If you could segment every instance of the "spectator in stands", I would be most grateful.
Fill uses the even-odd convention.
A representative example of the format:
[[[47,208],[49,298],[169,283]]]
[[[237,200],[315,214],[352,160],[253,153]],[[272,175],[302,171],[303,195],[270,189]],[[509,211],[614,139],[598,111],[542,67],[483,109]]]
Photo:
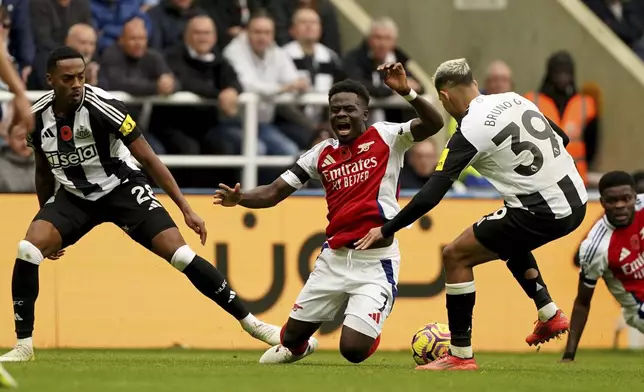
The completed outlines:
[[[105,50],[100,60],[102,74],[104,74],[111,90],[123,91],[136,96],[169,95],[177,91],[179,87],[171,71],[162,55],[153,49],[147,48],[147,32],[144,21],[138,17],[126,23],[118,43]],[[165,150],[152,134],[144,132],[146,138],[157,154],[163,154]],[[133,105],[127,105],[133,116],[136,117],[141,107]],[[139,127],[144,128],[143,124],[139,121]]]
[[[5,8],[8,14],[8,18],[3,18],[4,28],[10,30],[8,38],[9,45],[8,49],[10,54],[14,59],[19,68],[22,79],[25,83],[32,71],[32,67],[35,57],[35,47],[30,16],[29,0],[0,0],[0,5]],[[8,20],[8,27],[6,23]]]
[[[406,189],[420,189],[427,181],[430,176],[435,170],[438,160],[435,141],[430,138],[413,146],[406,155],[406,163],[402,170],[400,177],[400,187]]]
[[[484,83],[484,88],[481,94],[497,94],[511,92],[514,87],[512,76],[512,71],[508,65],[502,60],[496,60],[492,62],[488,66]]]
[[[210,16],[216,22],[218,39],[217,47],[222,50],[233,39],[246,29],[251,15],[260,9],[262,0],[200,0],[199,4]]]
[[[160,3],[149,11],[150,18],[152,19],[154,32],[151,46],[161,51],[173,46],[182,44],[183,40],[184,31],[188,21],[193,17],[199,15],[207,15],[206,11],[201,8],[192,0],[161,0]]]
[[[383,63],[395,61],[401,62],[407,71],[409,86],[420,94],[424,94],[424,88],[417,82],[409,71],[408,63],[409,57],[397,47],[398,29],[394,21],[388,17],[381,17],[373,20],[366,40],[356,48],[346,55],[343,64],[348,76],[361,82],[366,86],[372,97],[377,98],[383,98],[395,95],[394,91],[385,85],[383,81],[383,74],[377,71],[377,67]],[[371,110],[370,120],[374,122],[386,120],[396,122],[403,122],[405,118],[403,110],[399,109],[383,110]]]
[[[277,46],[274,41],[274,22],[268,14],[261,12],[252,16],[246,33],[241,34],[230,43],[224,50],[224,55],[235,69],[244,91],[257,93],[266,98],[271,98],[278,94],[286,92],[304,92],[309,88],[306,79],[300,78],[293,62],[283,49]],[[267,154],[276,155],[295,155],[299,150],[298,145],[285,136],[274,124],[276,105],[268,100],[262,100],[259,105],[258,117],[259,121],[259,138],[265,146]]]
[[[36,49],[38,53],[48,55],[51,50],[63,45],[70,27],[75,24],[80,23],[91,24],[92,17],[88,0],[30,0],[30,8],[31,22],[33,29],[35,40]]]
[[[188,22],[183,44],[170,48],[166,53],[166,58],[170,67],[185,90],[206,98],[218,100],[219,113],[210,106],[193,106],[171,107],[165,109],[155,117],[155,121],[159,121],[159,127],[154,130],[163,129],[163,133],[158,133],[164,144],[171,153],[188,154],[204,153],[209,154],[239,154],[240,150],[239,142],[243,136],[240,124],[236,118],[238,113],[238,94],[242,91],[234,69],[228,62],[215,48],[217,38],[215,24],[208,15],[194,17]],[[233,137],[225,137],[231,133]]]
[[[123,91],[136,96],[168,95],[176,91],[175,79],[163,56],[153,49],[147,48],[147,33],[143,19],[135,18],[125,24],[119,43],[108,48],[101,57],[100,64],[107,78],[107,82],[112,90]]]
[[[71,27],[66,38],[65,45],[73,48],[83,55],[86,65],[86,83],[94,86],[98,86],[104,89],[108,89],[107,79],[103,73],[100,73],[100,66],[95,57],[97,42],[97,36],[95,30],[91,25],[83,24],[76,24]]]
[[[313,8],[301,8],[293,16],[293,25],[291,29],[291,35],[296,39],[283,47],[292,59],[301,77],[306,78],[311,86],[308,91],[327,94],[333,83],[345,78],[338,55],[333,51],[319,42],[321,34],[321,24],[319,16]],[[324,127],[328,122],[325,107],[310,104],[304,110],[307,119],[310,123],[315,124],[319,127]]]
[[[35,71],[30,74],[28,81],[28,88],[38,90],[50,89],[45,80],[46,60],[52,50],[63,45],[68,32],[71,26],[78,23],[91,24],[92,20],[89,5],[89,0],[30,0],[30,16],[36,51],[33,67]]]
[[[96,48],[97,36],[93,26],[86,24],[80,23],[72,26],[69,30],[64,44],[77,50],[83,54],[87,65],[86,70],[86,83],[103,88],[108,88],[107,80],[103,74],[99,73],[99,67],[98,63],[94,57]],[[30,84],[33,89],[44,90],[50,89],[46,76],[46,62],[39,61],[34,68],[34,72],[30,79]]]
[[[320,16],[322,25],[322,34],[320,42],[327,47],[337,53],[341,53],[341,40],[335,7],[333,5],[330,0],[271,0],[266,3],[269,13],[273,16],[276,26],[276,40],[279,45],[283,45],[296,38],[291,35],[291,24],[293,16],[298,8],[314,8]]]
[[[34,179],[35,177],[35,161],[31,150],[27,145],[26,140],[27,130],[16,126],[9,129],[8,141],[8,145],[0,147],[0,192],[29,193],[36,192]]]
[[[90,0],[91,12],[94,27],[98,33],[97,51],[100,56],[105,49],[116,43],[121,35],[125,23],[135,18],[141,18],[145,23],[146,29],[149,35],[153,34],[152,27],[152,23],[149,17],[144,11],[144,0]]]
[[[641,4],[636,1],[610,0],[583,0],[587,5],[598,17],[604,21],[607,25],[623,42],[634,50],[640,57],[644,58],[644,21],[641,14]]]
[[[595,100],[590,96],[578,93],[575,80],[574,61],[568,52],[562,51],[554,54],[548,59],[547,68],[540,91],[527,93],[526,97],[535,103],[543,114],[560,126],[567,134],[570,139],[567,149],[575,160],[578,170],[586,182],[587,180],[589,158],[594,157],[596,149],[598,134],[598,123],[597,106]]]

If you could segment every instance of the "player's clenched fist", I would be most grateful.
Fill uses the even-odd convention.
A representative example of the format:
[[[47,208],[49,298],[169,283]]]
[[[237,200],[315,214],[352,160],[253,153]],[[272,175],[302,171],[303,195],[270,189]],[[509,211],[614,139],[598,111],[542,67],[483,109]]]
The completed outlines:
[[[409,94],[411,88],[409,87],[406,72],[401,62],[389,62],[379,66],[376,70],[383,72],[385,76],[384,83],[389,87],[401,95],[405,95]]]
[[[219,184],[220,189],[215,191],[214,199],[213,204],[218,205],[229,207],[235,206],[240,202],[242,194],[241,193],[241,187],[238,182],[233,189],[224,184]]]

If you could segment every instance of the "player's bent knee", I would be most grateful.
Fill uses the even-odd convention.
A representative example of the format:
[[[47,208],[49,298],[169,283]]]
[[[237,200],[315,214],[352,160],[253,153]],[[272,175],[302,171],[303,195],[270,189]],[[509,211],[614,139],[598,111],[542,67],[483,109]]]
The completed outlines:
[[[21,240],[18,245],[18,249],[17,258],[33,264],[38,266],[43,261],[44,257],[41,251],[34,245],[30,242],[25,240]]]
[[[345,318],[344,325],[340,342],[340,352],[344,358],[353,363],[360,363],[366,360],[375,350],[379,342],[379,331],[377,331],[366,321],[361,318],[351,314],[347,314]]]
[[[536,269],[532,268],[531,268],[526,271],[525,270],[524,277],[526,279],[531,279],[529,280],[536,279],[537,279],[539,275],[539,273]]]
[[[171,259],[170,264],[179,271],[183,272],[188,265],[195,259],[196,253],[187,245],[183,245],[176,250]]]
[[[370,353],[371,344],[367,345],[356,343],[351,342],[341,341],[340,348],[341,355],[350,362],[355,364],[360,363],[364,361],[369,357]]]
[[[454,245],[450,244],[443,249],[442,254],[442,260],[445,267],[448,268],[453,266],[457,264],[461,261],[460,253]]]

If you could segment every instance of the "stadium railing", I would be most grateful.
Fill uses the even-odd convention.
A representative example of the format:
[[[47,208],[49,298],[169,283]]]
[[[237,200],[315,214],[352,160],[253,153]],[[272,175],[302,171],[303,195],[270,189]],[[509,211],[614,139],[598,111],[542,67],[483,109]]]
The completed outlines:
[[[167,167],[176,168],[238,167],[242,169],[242,185],[246,190],[257,186],[257,170],[261,167],[287,167],[295,161],[296,157],[292,156],[260,156],[256,155],[258,136],[258,105],[261,99],[259,95],[252,93],[242,93],[239,97],[239,103],[242,114],[242,120],[244,135],[241,155],[163,155],[159,157]],[[123,102],[133,104],[147,104],[156,106],[165,105],[175,106],[188,105],[216,105],[216,100],[204,99],[190,92],[179,92],[169,96],[136,97],[126,93],[113,91],[109,92]],[[302,95],[282,94],[271,99],[277,104],[288,104],[295,103],[303,105],[311,105],[326,106],[328,102],[327,94],[311,93]],[[370,106],[377,108],[401,108],[407,105],[406,101],[397,95],[384,99],[373,99]],[[29,100],[35,101],[47,91],[28,91]],[[13,94],[6,92],[0,92],[0,102],[6,102],[12,100]],[[430,101],[436,101],[432,96],[426,96]]]
[[[258,136],[258,122],[257,113],[260,96],[253,93],[242,93],[239,97],[239,104],[242,111],[242,120],[244,135],[241,155],[161,155],[160,158],[165,165],[171,168],[202,168],[213,167],[242,168],[242,186],[246,189],[254,188],[257,184],[257,172],[259,167],[288,167],[298,158],[293,156],[260,156],[256,155]],[[169,96],[136,97],[124,92],[112,91],[112,95],[126,103],[139,104],[179,106],[186,105],[216,105],[216,100],[204,99],[190,92],[179,92]],[[304,105],[315,105],[324,106],[328,105],[328,98],[326,94],[309,93],[300,95],[288,94],[277,95],[273,100],[276,104],[287,104],[296,103]],[[499,198],[498,192],[491,190],[469,190],[465,192],[449,192],[447,197],[468,198]],[[407,106],[406,101],[397,95],[384,99],[373,99],[370,106],[376,108],[402,108]],[[320,196],[324,194],[322,190],[310,190],[304,189],[296,193],[303,196]],[[47,92],[45,91],[30,91],[26,93],[31,101],[35,101]],[[184,193],[203,194],[211,194],[213,189],[186,189]],[[0,91],[0,102],[8,102],[14,97],[12,93]],[[402,197],[414,196],[416,190],[406,190],[400,193]],[[598,200],[597,191],[590,191],[590,200]],[[435,103],[435,98],[426,94],[424,97]]]

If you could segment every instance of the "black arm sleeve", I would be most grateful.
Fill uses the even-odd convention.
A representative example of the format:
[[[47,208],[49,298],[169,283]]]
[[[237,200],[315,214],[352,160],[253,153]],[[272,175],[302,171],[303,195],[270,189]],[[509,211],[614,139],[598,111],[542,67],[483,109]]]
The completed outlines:
[[[552,128],[563,140],[564,147],[566,147],[569,143],[570,139],[560,127],[550,119],[547,116],[546,118]]]
[[[474,146],[463,136],[461,132],[456,132],[451,138],[441,156],[435,171],[430,177],[428,181],[407,205],[391,220],[384,225],[381,230],[384,237],[391,236],[401,229],[409,225],[424,215],[437,205],[449,190],[462,171],[472,162],[478,152]]]
[[[300,181],[302,185],[303,184],[304,184],[311,179],[308,173],[301,167],[296,163],[289,169]]]

